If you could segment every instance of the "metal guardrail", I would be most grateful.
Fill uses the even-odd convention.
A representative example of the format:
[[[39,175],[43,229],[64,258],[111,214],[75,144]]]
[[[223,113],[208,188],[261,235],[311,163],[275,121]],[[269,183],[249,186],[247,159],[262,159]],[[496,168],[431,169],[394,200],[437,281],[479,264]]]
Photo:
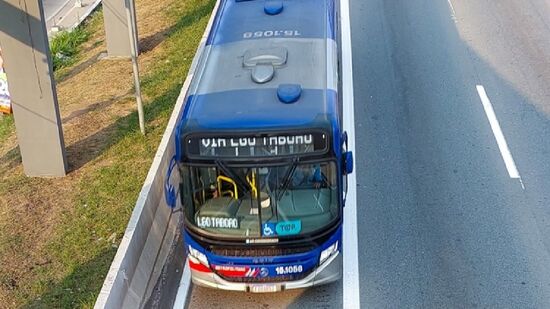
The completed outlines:
[[[166,204],[163,191],[165,179],[165,172],[175,151],[175,128],[184,108],[186,95],[200,59],[204,52],[208,35],[212,26],[215,14],[212,14],[195,55],[194,59],[175,106],[149,172],[140,193],[122,240],[95,304],[95,309],[110,308],[142,308],[150,295],[166,261],[172,242],[179,231],[178,224],[180,222],[181,212],[173,212]],[[217,11],[219,4],[218,0],[213,12]]]

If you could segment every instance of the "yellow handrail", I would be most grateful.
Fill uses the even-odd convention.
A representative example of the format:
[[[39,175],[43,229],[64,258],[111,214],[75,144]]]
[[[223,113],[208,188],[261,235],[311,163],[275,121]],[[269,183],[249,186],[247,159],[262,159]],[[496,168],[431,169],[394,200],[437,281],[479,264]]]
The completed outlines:
[[[253,171],[252,174],[252,181],[249,177],[249,175],[246,176],[246,179],[248,183],[251,187],[254,199],[255,197],[256,199],[258,195],[256,185],[256,175]]]
[[[232,184],[234,189],[234,193],[233,197],[236,199],[238,199],[238,193],[237,186],[235,182],[235,181],[228,177],[220,175],[220,176],[217,177],[218,192],[219,190],[220,194],[222,193],[221,189],[221,185],[222,181],[228,182],[228,183]]]

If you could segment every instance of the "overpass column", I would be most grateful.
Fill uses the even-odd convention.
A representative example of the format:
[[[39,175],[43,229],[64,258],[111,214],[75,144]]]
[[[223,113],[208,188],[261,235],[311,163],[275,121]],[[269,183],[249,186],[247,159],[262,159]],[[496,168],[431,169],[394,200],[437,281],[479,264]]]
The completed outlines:
[[[131,44],[129,36],[129,28],[133,25],[129,25],[126,10],[127,0],[102,0],[104,19],[104,25],[106,36],[107,53],[109,57],[124,57],[131,58]],[[133,10],[133,5],[129,8],[131,9],[130,13],[135,21],[135,10]],[[137,36],[137,30],[135,34]]]
[[[29,176],[55,177],[66,175],[67,166],[62,128],[58,105],[55,85],[43,9],[41,0],[0,0],[0,45],[2,49],[4,65],[8,78],[18,140],[25,173]]]

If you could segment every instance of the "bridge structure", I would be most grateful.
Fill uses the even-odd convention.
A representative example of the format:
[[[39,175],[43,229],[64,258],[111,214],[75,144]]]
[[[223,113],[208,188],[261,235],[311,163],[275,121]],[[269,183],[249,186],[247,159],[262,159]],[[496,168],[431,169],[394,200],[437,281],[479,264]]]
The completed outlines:
[[[59,109],[48,36],[60,21],[67,25],[64,29],[71,30],[75,27],[98,6],[100,0],[86,1],[87,8],[73,12],[67,5],[70,1],[60,3],[58,9],[49,8],[46,16],[43,0],[1,0],[0,5],[0,46],[2,50],[4,68],[7,74],[12,108],[15,120],[16,132],[25,174],[32,177],[58,177],[66,175],[68,168],[63,132]],[[133,33],[134,41],[137,42],[137,33],[135,19],[134,0],[103,0],[104,18],[107,46],[107,53],[110,58],[130,58],[132,54],[132,46],[130,33]],[[138,50],[134,47],[136,55]]]

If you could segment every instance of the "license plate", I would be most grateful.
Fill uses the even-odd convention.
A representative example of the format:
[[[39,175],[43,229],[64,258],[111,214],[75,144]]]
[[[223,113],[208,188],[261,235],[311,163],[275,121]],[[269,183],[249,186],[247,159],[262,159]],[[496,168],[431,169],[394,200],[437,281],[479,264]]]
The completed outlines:
[[[250,287],[250,291],[253,293],[267,293],[276,292],[280,291],[280,285],[272,284],[268,284],[264,285],[253,285]]]

